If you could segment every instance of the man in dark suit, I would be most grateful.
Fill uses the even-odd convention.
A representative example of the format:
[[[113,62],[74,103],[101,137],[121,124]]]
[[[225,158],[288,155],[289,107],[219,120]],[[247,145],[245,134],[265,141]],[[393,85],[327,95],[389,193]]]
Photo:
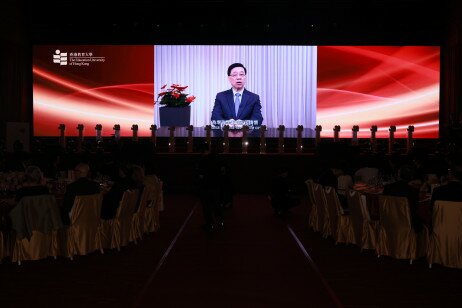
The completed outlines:
[[[218,93],[216,96],[215,102],[212,113],[211,120],[228,120],[232,119],[237,120],[257,120],[260,126],[263,120],[261,109],[260,99],[258,95],[249,91],[244,88],[246,81],[246,68],[240,63],[235,63],[230,65],[227,72],[229,80],[232,86],[231,89]]]
[[[100,187],[98,183],[93,181],[89,178],[90,169],[88,164],[83,163],[79,163],[75,168],[75,174],[76,180],[68,185],[67,184],[66,190],[63,201],[62,216],[63,223],[66,225],[70,225],[70,219],[69,215],[72,209],[74,202],[75,197],[79,195],[88,195],[95,194],[100,192]]]

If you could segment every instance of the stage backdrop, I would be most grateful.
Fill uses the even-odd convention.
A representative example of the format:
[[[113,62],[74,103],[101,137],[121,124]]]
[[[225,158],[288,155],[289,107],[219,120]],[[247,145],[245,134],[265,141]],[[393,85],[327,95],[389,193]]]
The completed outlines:
[[[248,68],[247,88],[260,95],[264,122],[269,128],[283,124],[287,127],[295,127],[300,124],[307,128],[314,128],[316,124],[323,125],[323,136],[331,137],[333,125],[342,125],[341,137],[351,137],[351,126],[360,125],[360,137],[369,137],[371,125],[378,125],[378,137],[387,137],[389,125],[398,126],[397,137],[406,137],[407,125],[415,125],[415,137],[438,138],[440,47],[426,46],[353,46],[214,46],[210,45],[148,46],[81,46],[60,46],[35,46],[33,62],[33,123],[35,136],[57,136],[59,123],[67,124],[67,136],[75,136],[77,123],[85,124],[85,136],[95,135],[95,124],[102,124],[104,137],[113,134],[113,124],[121,124],[121,136],[130,136],[132,124],[139,124],[139,136],[148,136],[150,124],[159,124],[158,111],[159,105],[154,103],[162,85],[180,84],[189,86],[185,92],[198,97],[192,104],[191,125],[202,126],[210,123],[210,116],[216,93],[230,88],[226,73],[227,67],[234,62],[242,63]]]

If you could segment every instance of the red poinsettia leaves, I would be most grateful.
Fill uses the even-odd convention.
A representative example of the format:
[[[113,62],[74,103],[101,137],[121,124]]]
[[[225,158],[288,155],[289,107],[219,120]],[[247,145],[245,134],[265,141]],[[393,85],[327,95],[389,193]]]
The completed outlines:
[[[196,97],[192,95],[188,97],[183,91],[189,87],[187,86],[182,86],[178,84],[172,84],[169,88],[165,89],[167,85],[163,85],[159,94],[158,93],[158,98],[162,98],[154,103],[159,103],[162,105],[174,107],[182,107],[186,106],[194,101]]]
[[[187,88],[189,87],[187,86],[178,86],[175,88],[179,91],[183,91]]]

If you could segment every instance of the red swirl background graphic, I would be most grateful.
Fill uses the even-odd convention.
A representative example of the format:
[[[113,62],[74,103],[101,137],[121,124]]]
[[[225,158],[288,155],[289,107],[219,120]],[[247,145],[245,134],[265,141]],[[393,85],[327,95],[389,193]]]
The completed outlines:
[[[154,86],[154,46],[134,45],[129,46],[93,45],[79,45],[77,46],[60,46],[59,51],[68,53],[68,60],[70,52],[89,53],[96,57],[104,57],[104,63],[95,62],[85,66],[60,65],[52,62],[52,57],[57,48],[50,46],[39,46],[34,48],[33,79],[33,103],[34,136],[59,136],[58,124],[62,123],[66,125],[66,136],[78,136],[77,124],[84,124],[84,136],[94,136],[96,123],[103,126],[102,136],[110,136],[114,133],[113,126],[118,123],[121,128],[120,132],[122,136],[132,136],[131,126],[138,123],[138,136],[147,136],[151,133],[149,129],[153,122]]]
[[[417,138],[437,138],[439,130],[440,53],[440,47],[427,46],[319,46],[318,51],[317,109],[316,122],[323,127],[322,136],[327,137],[333,137],[333,129],[336,124],[341,126],[340,137],[352,137],[352,126],[357,125],[361,128],[357,136],[364,138],[370,137],[370,129],[373,124],[378,126],[377,137],[388,137],[390,125],[395,125],[397,129],[394,137],[401,138],[407,137],[407,127],[412,124],[415,128],[413,136]]]

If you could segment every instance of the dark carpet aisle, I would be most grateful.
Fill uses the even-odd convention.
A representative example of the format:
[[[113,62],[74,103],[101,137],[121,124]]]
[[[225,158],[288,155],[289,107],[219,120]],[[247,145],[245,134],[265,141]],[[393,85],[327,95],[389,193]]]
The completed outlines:
[[[161,268],[137,300],[138,307],[300,307],[336,307],[335,303],[317,275],[313,270],[282,220],[274,216],[268,201],[264,196],[242,195],[235,198],[234,206],[225,213],[225,229],[209,235],[200,228],[203,221],[200,205],[196,209]]]

